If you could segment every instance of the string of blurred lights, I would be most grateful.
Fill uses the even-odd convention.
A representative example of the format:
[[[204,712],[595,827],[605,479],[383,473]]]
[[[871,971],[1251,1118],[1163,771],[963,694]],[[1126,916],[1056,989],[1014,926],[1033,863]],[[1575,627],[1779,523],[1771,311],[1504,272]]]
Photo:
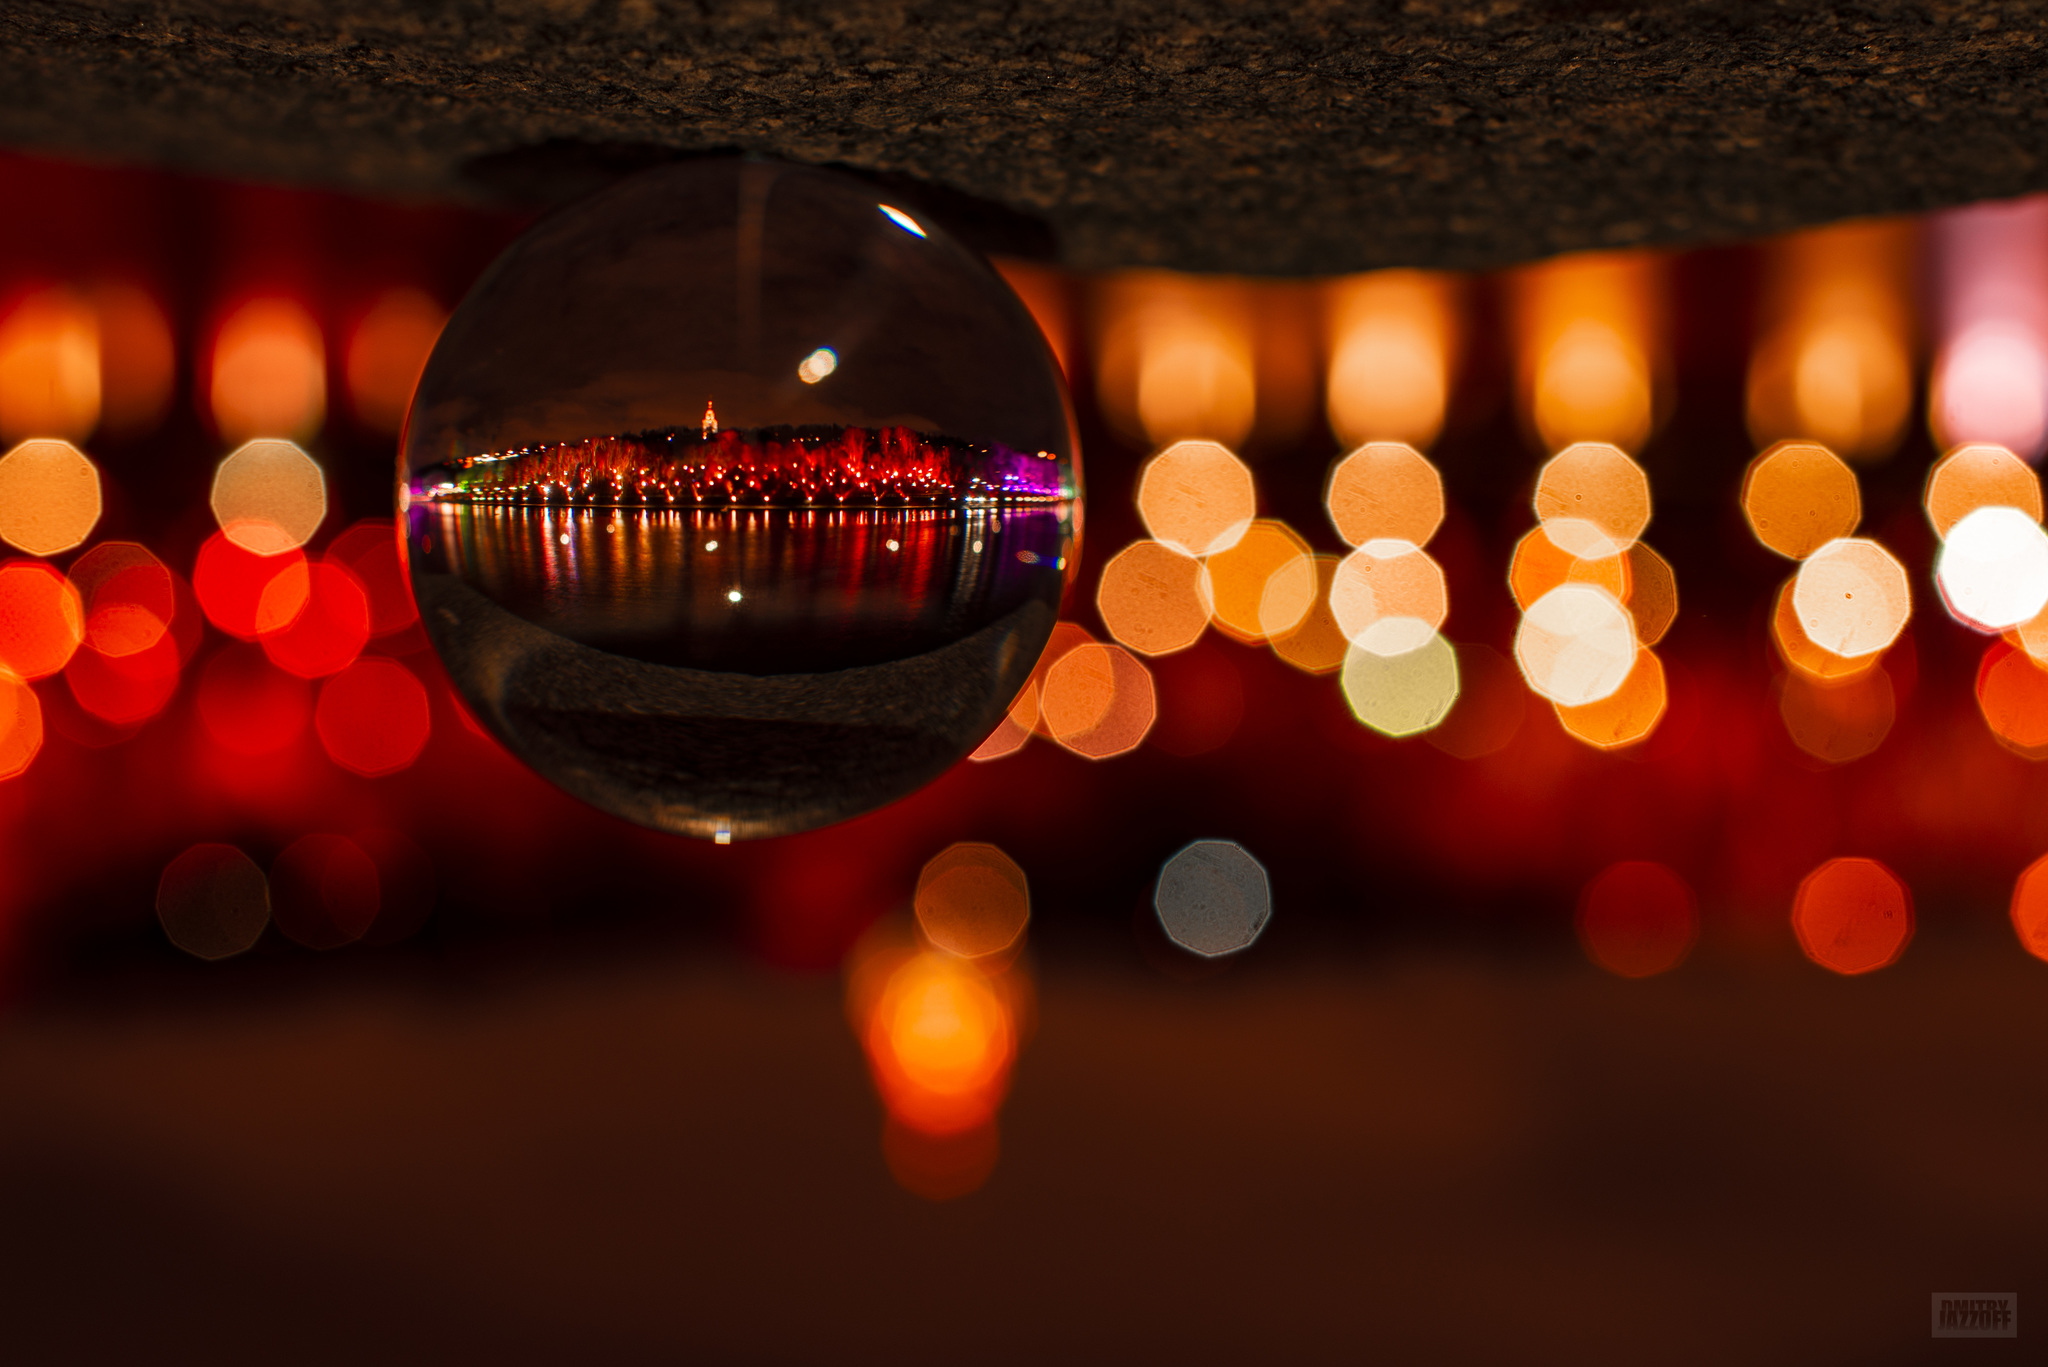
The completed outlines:
[[[1110,556],[1097,582],[1096,608],[1117,645],[1098,643],[1072,623],[979,760],[1014,752],[1033,728],[1091,759],[1127,752],[1143,740],[1154,711],[1149,673],[1128,652],[1157,657],[1187,648],[1211,625],[1238,642],[1265,642],[1309,673],[1343,670],[1344,691],[1360,721],[1389,736],[1416,735],[1441,723],[1458,696],[1457,655],[1437,632],[1450,610],[1443,574],[1422,548],[1444,515],[1441,478],[1413,445],[1368,439],[1332,466],[1324,503],[1351,556],[1319,556],[1284,522],[1257,518],[1252,470],[1220,441],[1177,440],[1147,463],[1137,503],[1151,537]],[[1524,616],[1515,654],[1532,691],[1552,702],[1568,733],[1601,749],[1631,745],[1650,734],[1666,706],[1662,670],[1651,648],[1677,614],[1670,567],[1638,538],[1650,505],[1642,471],[1616,443],[1572,439],[1540,471],[1536,485],[1538,528],[1518,545],[1508,578]],[[1905,568],[1878,543],[1849,536],[1860,516],[1854,471],[1819,442],[1781,441],[1751,463],[1740,500],[1758,540],[1802,566],[1780,594],[1772,638],[1790,670],[1779,705],[1792,738],[1816,757],[1842,763],[1876,747],[1893,713],[1878,661],[1910,615]],[[309,680],[344,673],[373,633],[364,569],[379,580],[375,636],[404,629],[412,613],[374,525],[361,525],[323,562],[298,555],[327,513],[319,468],[290,440],[259,436],[222,460],[211,501],[222,530],[195,562],[192,587],[209,622],[234,637],[258,641],[273,665]],[[2038,478],[2010,449],[1978,441],[1955,447],[1930,472],[1925,507],[1944,546],[1936,582],[1957,620],[2014,638],[1989,650],[1977,694],[1992,731],[2026,753],[2044,744],[2022,660],[2039,660],[2048,569]],[[85,709],[122,726],[148,717],[174,690],[178,664],[157,648],[175,614],[171,574],[144,548],[105,543],[80,559],[72,580],[19,561],[0,580],[12,608],[8,665],[23,682],[55,675],[89,644],[66,680]],[[1642,346],[1649,262],[1607,260],[1546,266],[1524,287],[1525,403],[1543,438],[1599,431],[1640,443],[1654,418],[1652,371]],[[1400,273],[1332,286],[1341,337],[1327,376],[1331,419],[1351,433],[1393,430],[1427,441],[1441,421],[1448,285]],[[214,343],[208,396],[221,433],[316,430],[325,405],[317,326],[290,301],[255,299],[226,314]],[[94,315],[79,292],[43,290],[18,299],[6,322],[9,427],[91,433],[105,388]],[[70,440],[45,435],[22,441],[0,463],[0,537],[35,556],[57,556],[84,543],[101,507],[98,473]],[[1791,313],[1821,317],[1789,384],[1791,418],[1772,418],[1772,334],[1751,370],[1752,425],[1831,428],[1820,407],[1831,336],[1868,301],[1868,280],[1808,243],[1791,252],[1830,265],[1795,277],[1804,293]],[[429,345],[441,314],[415,290],[380,298],[350,348],[347,371],[363,412],[388,426],[404,368],[388,357]],[[1136,382],[1147,434],[1193,427],[1243,436],[1244,423],[1144,402],[1143,374]],[[1969,422],[1969,350],[1950,346],[1938,419],[1949,431]],[[1187,281],[1158,282],[1167,305],[1125,280],[1140,333],[1202,291]],[[1403,344],[1421,379],[1402,371],[1406,410],[1372,394],[1373,358]],[[338,701],[320,731],[336,761],[361,772],[391,772],[403,759],[358,759]],[[40,744],[34,693],[16,707],[15,773]],[[151,563],[108,575],[93,564],[122,551]],[[1845,228],[1814,236],[1882,245],[1892,237]],[[1214,327],[1185,346],[1244,350]],[[1211,406],[1245,407],[1236,380],[1212,394]],[[129,290],[107,307],[157,316]],[[1864,427],[1892,433],[1884,413]]]

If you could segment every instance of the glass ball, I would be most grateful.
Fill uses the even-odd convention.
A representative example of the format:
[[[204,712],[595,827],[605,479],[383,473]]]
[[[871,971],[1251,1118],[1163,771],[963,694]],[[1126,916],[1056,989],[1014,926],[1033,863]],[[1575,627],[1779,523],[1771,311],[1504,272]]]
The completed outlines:
[[[1058,367],[1030,314],[989,265],[934,224],[852,176],[747,159],[677,163],[627,179],[535,225],[493,264],[451,317],[425,368],[407,417],[400,469],[408,563],[426,631],[477,717],[541,775],[595,806],[650,827],[722,840],[797,832],[871,811],[922,786],[968,753],[995,728],[1046,646],[1077,557],[1080,496],[1077,437]]]

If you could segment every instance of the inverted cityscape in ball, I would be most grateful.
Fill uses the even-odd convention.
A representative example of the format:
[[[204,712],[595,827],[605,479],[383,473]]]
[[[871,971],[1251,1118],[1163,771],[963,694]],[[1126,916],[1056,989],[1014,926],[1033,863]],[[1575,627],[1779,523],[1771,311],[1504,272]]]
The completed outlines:
[[[563,789],[611,813],[660,829],[723,840],[793,833],[868,812],[921,787],[970,752],[996,726],[1045,647],[1076,564],[1080,493],[1077,437],[1058,367],[1029,312],[987,262],[921,215],[851,176],[757,160],[678,162],[625,180],[535,225],[498,259],[454,313],[428,361],[409,412],[399,465],[408,562],[426,631],[468,706],[514,753]]]

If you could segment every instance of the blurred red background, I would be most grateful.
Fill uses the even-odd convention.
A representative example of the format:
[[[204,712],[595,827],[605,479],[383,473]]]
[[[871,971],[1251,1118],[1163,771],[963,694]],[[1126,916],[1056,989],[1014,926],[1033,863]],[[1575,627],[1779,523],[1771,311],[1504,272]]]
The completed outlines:
[[[1116,1343],[1305,1354],[1331,1343],[1390,1341],[1345,1320],[1354,1275],[1372,1306],[1492,1307],[1449,1340],[1392,1336],[1442,1360],[1491,1361],[1540,1341],[1592,1360],[1714,1359],[1754,1326],[1798,1360],[1903,1341],[1930,1278],[2022,1275],[2040,1120],[2016,1081],[2036,1065],[2033,962],[2006,922],[2022,872],[2048,847],[2048,780],[2027,748],[2048,702],[2025,648],[1966,628],[1941,609],[1922,484],[1940,449],[1969,436],[1969,272],[1987,221],[2048,261],[2038,204],[1477,277],[1255,282],[1074,274],[1004,261],[1067,367],[1084,429],[1088,532],[1066,619],[1101,640],[1100,567],[1146,533],[1136,497],[1147,457],[1175,436],[1226,441],[1251,468],[1260,512],[1324,555],[1346,551],[1323,505],[1329,464],[1365,435],[1412,441],[1443,474],[1448,515],[1427,548],[1443,568],[1463,691],[1439,728],[1397,741],[1361,724],[1335,681],[1282,648],[1210,625],[1192,647],[1145,660],[1157,715],[1134,747],[1094,760],[1041,734],[872,816],[799,838],[717,847],[636,829],[563,797],[467,721],[415,624],[386,541],[401,402],[437,323],[525,217],[0,156],[0,349],[58,379],[26,397],[0,385],[0,419],[46,404],[15,437],[70,435],[98,468],[104,506],[85,544],[49,557],[85,591],[67,664],[34,682],[42,739],[0,788],[0,926],[15,1025],[0,1063],[16,1112],[10,1279],[42,1344],[62,1341],[81,1229],[117,1230],[143,1251],[98,1273],[156,1317],[254,1356],[286,1350],[328,1305],[250,1258],[251,1239],[306,1237],[305,1279],[375,1262],[386,1299],[335,1351],[489,1341],[513,1357],[577,1347],[775,1357],[994,1343],[1027,1294],[1052,1307],[1015,1353],[1118,1322]],[[1516,671],[1509,571],[1546,453],[1579,436],[1619,442],[1646,470],[1655,510],[1646,535],[1675,570],[1680,612],[1659,646],[1668,704],[1640,743],[1602,751],[1572,733]],[[1855,467],[1864,529],[1905,564],[1915,612],[1882,663],[1892,716],[1840,746],[1789,725],[1809,687],[1771,643],[1785,562],[1757,543],[1739,502],[1751,458],[1780,436],[1824,439]],[[903,1038],[865,1028],[891,1000],[862,970],[906,952],[920,868],[959,841],[997,844],[1029,881],[1030,948],[987,1001],[931,997],[940,1013],[994,1012],[976,1122],[910,1124]],[[1206,961],[1172,947],[1151,907],[1161,862],[1196,838],[1238,841],[1270,877],[1273,918],[1248,954]],[[302,551],[260,561],[227,540],[209,500],[220,460],[248,436],[294,439],[323,473],[327,504]],[[244,875],[267,884],[269,925],[246,953],[202,962],[164,933],[176,889]],[[140,543],[169,569],[169,633],[125,654],[85,557],[102,542]],[[1621,340],[1618,406],[1580,405],[1544,371],[1587,318]],[[604,1250],[542,1310],[499,1306],[566,1239]],[[769,1270],[797,1264],[828,1286],[816,1324],[775,1326]],[[1555,1305],[1627,1285],[1636,1319],[1556,1336]],[[419,1287],[386,1267],[412,1239],[484,1270]],[[940,1307],[908,1329],[885,1295],[895,1268],[920,1268]],[[1376,410],[1355,377],[1392,364],[1435,402]],[[1197,1262],[1249,1247],[1271,1261],[1234,1301]],[[0,646],[48,645],[52,607],[0,609]],[[724,1289],[687,1329],[662,1310],[668,1278]],[[193,1310],[208,1277],[242,1280],[232,1328]],[[289,631],[262,628],[280,565],[299,572]],[[1666,1326],[1717,1318],[1702,1285],[1741,1308],[1678,1352]],[[98,358],[90,415],[66,384],[86,335]],[[1857,1328],[1812,1327],[1797,1276]],[[1855,996],[1801,953],[1841,972],[1897,963]],[[1971,1206],[1962,1169],[1982,1163],[2002,1194]],[[147,1290],[198,1224],[192,1269]],[[1087,1290],[1046,1279],[1081,1244]],[[1980,679],[2017,671],[2000,707],[1979,704]],[[94,1346],[150,1344],[148,1329],[100,1328]],[[893,1121],[860,1091],[862,1043]],[[1000,1149],[986,1120],[1016,1068]],[[146,563],[112,598],[159,593]],[[1976,1057],[1965,1102],[1944,1058]],[[726,1174],[713,1197],[680,1171]]]

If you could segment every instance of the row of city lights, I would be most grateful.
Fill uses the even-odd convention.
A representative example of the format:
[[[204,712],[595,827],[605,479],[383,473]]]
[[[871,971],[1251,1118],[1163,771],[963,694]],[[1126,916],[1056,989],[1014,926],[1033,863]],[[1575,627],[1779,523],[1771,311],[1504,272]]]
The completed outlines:
[[[905,503],[1052,502],[1072,493],[1062,488],[1056,461],[1046,453],[976,451],[900,426],[877,429],[847,428],[828,438],[815,433],[779,434],[716,428],[715,412],[708,407],[701,441],[677,443],[675,432],[616,436],[460,458],[444,468],[449,476],[421,492],[434,496],[521,504],[646,505],[705,504],[814,506]]]

